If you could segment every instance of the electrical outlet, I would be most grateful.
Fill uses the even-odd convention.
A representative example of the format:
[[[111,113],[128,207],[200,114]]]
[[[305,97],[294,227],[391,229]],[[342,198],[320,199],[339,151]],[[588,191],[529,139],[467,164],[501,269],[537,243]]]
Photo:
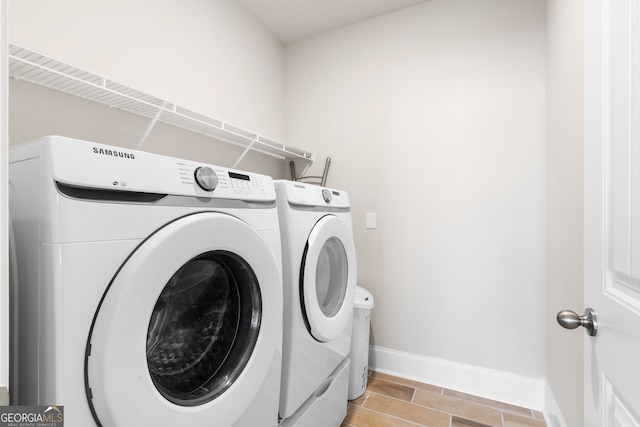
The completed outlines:
[[[368,229],[376,229],[377,225],[376,224],[376,213],[374,212],[367,212],[366,215],[365,228]]]

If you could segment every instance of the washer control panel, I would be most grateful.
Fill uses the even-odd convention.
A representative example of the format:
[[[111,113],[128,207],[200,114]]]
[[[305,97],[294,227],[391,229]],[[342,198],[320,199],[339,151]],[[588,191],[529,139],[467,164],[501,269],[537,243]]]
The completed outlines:
[[[150,153],[82,141],[63,137],[51,136],[51,143],[42,145],[51,151],[54,179],[62,183],[82,187],[202,197],[236,199],[251,201],[275,201],[275,191],[272,178],[264,175],[217,166]]]

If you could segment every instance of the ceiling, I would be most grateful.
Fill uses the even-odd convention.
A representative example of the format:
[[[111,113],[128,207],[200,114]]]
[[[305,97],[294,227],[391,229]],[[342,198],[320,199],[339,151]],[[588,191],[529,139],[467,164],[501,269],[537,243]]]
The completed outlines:
[[[242,4],[273,34],[284,44],[295,42],[304,38],[387,13],[425,2],[426,0],[237,0]]]

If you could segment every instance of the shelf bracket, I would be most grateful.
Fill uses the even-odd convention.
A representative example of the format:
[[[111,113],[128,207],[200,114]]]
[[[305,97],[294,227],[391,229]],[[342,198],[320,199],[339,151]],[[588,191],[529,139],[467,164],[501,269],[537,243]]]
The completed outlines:
[[[141,149],[148,136],[155,125],[166,106],[167,105],[167,101],[163,101],[161,105],[158,109],[156,113],[147,127],[143,135],[136,148],[137,150]]]
[[[253,146],[257,141],[257,139],[253,139],[251,142],[245,149],[240,156],[233,165],[234,166],[231,167],[235,169],[240,162],[251,149]]]

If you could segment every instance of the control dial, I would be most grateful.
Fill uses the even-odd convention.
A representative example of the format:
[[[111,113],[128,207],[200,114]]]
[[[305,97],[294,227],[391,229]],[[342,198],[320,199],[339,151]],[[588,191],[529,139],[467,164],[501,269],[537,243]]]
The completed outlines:
[[[196,182],[203,190],[211,192],[215,189],[218,184],[218,179],[217,175],[213,169],[206,166],[196,168],[194,174]]]
[[[327,189],[323,189],[322,191],[322,195],[324,200],[326,203],[330,203],[332,200],[332,195],[331,191]]]

